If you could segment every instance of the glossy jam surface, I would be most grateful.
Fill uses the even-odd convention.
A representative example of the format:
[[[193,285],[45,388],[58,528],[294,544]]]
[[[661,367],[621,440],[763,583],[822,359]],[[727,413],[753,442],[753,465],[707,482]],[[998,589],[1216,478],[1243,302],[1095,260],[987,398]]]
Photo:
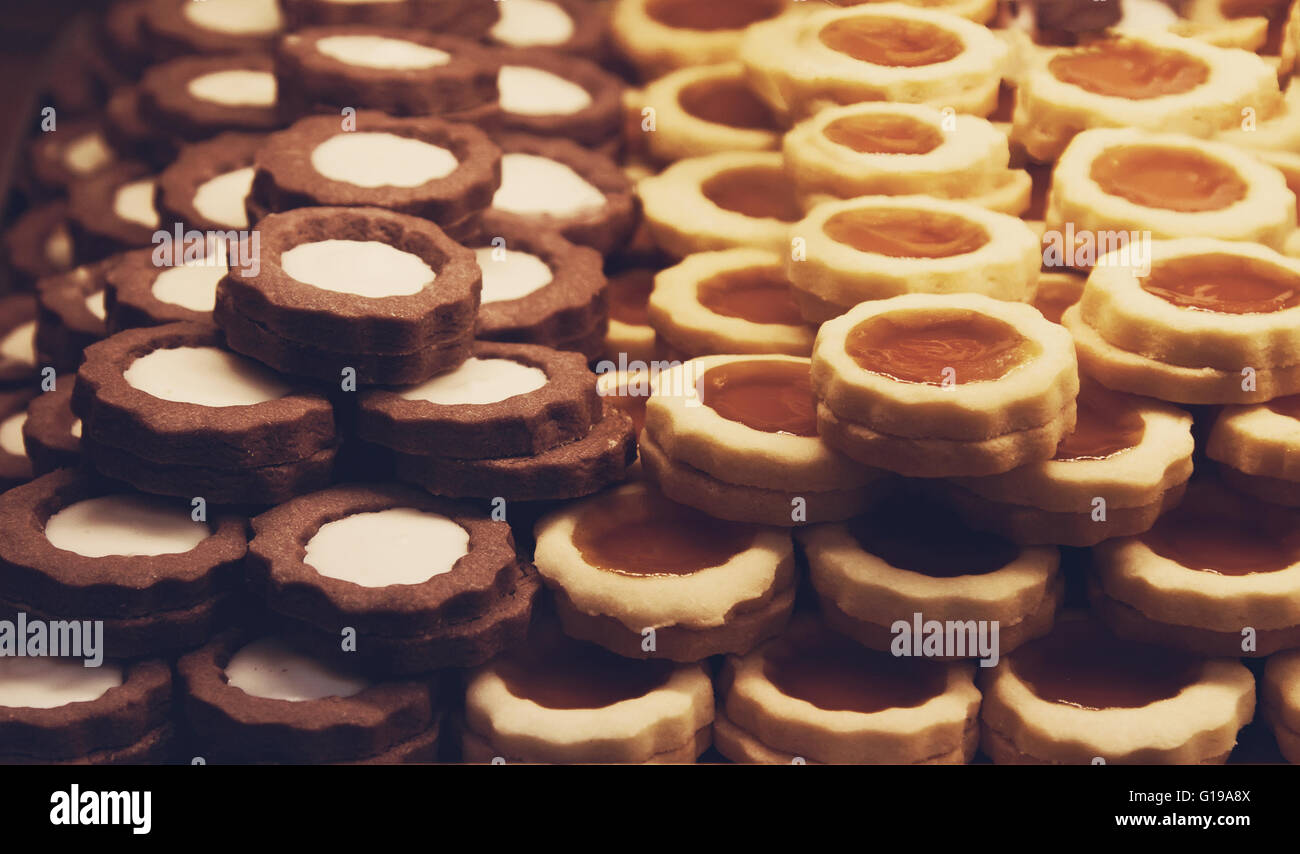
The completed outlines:
[[[762,674],[782,693],[828,711],[847,711],[869,714],[895,708],[916,708],[946,690],[947,668],[930,661],[913,658],[898,658],[887,653],[871,650],[825,631],[779,642],[767,654]]]
[[[943,258],[974,252],[988,243],[989,235],[983,226],[966,218],[942,212],[899,208],[861,208],[843,211],[828,218],[823,226],[824,231],[831,239],[861,251],[902,258]]]
[[[707,179],[702,185],[701,189],[704,196],[722,209],[754,218],[771,218],[786,222],[794,222],[802,218],[803,212],[795,200],[790,182],[783,171],[779,169],[754,167],[734,169],[722,172]]]
[[[1257,259],[1223,254],[1209,254],[1176,258],[1154,265],[1149,274],[1140,280],[1143,289],[1181,308],[1225,314],[1255,314],[1275,312],[1300,306],[1300,275],[1281,267]]]
[[[704,121],[742,129],[771,130],[777,127],[776,121],[767,105],[760,99],[740,80],[726,79],[705,79],[685,86],[679,92],[678,101],[683,110],[695,117]]]
[[[1116,39],[1063,53],[1049,60],[1048,69],[1058,79],[1098,95],[1140,100],[1185,93],[1203,84],[1209,77],[1209,67],[1198,58],[1181,52],[1157,47],[1126,39]]]
[[[925,154],[940,146],[944,139],[943,133],[935,126],[907,115],[895,114],[872,113],[846,116],[828,123],[823,130],[823,135],[832,142],[865,154],[905,154],[916,155]]]
[[[652,19],[667,26],[682,29],[709,31],[740,29],[759,21],[774,17],[782,10],[782,0],[726,0],[722,2],[705,2],[701,0],[649,0],[646,5],[646,13]]]
[[[780,268],[755,267],[744,269],[727,271],[700,282],[696,292],[699,302],[715,314],[742,319],[753,323],[766,324],[803,325],[804,321],[793,299],[788,281]]]
[[[587,563],[605,570],[631,576],[681,576],[723,564],[752,545],[757,530],[752,526],[714,519],[699,512],[671,502],[654,492],[631,492],[607,496],[587,508],[580,516],[573,535],[573,543]]]
[[[849,522],[847,528],[863,550],[898,568],[937,578],[982,575],[997,571],[1018,558],[1021,552],[1020,547],[994,534],[969,528],[948,509],[920,500],[898,499],[884,502],[879,509]]]
[[[816,404],[811,387],[810,368],[807,362],[776,360],[748,360],[727,362],[707,370],[700,379],[701,401],[724,418],[740,423],[759,431],[809,437],[817,435],[815,410]]]
[[[1243,199],[1248,187],[1233,167],[1196,150],[1145,145],[1124,145],[1107,149],[1094,160],[1090,173],[1092,179],[1105,192],[1142,206],[1191,213],[1221,210]]]
[[[855,59],[877,65],[895,67],[916,67],[935,64],[951,60],[963,52],[964,45],[961,39],[951,31],[927,22],[869,15],[838,19],[820,29],[819,38],[826,47]]]
[[[623,701],[642,697],[666,684],[672,673],[672,663],[662,660],[643,660],[623,658],[593,645],[566,642],[549,645],[544,655],[537,651],[527,651],[508,656],[496,667],[510,694],[552,709],[600,709]]]
[[[1202,660],[1185,653],[1116,638],[1099,623],[1089,619],[1059,621],[1048,635],[1028,642],[1010,654],[1010,665],[1016,674],[1037,695],[1044,700],[1085,709],[1139,708],[1175,696],[1200,676]]]
[[[942,385],[948,376],[953,384],[998,380],[1036,353],[1036,346],[1006,322],[976,312],[962,309],[946,309],[939,311],[899,311],[868,318],[853,328],[846,337],[845,352],[863,369],[903,382]]]
[[[652,270],[636,269],[609,276],[607,292],[610,318],[632,325],[648,325],[647,307],[650,294],[653,288],[655,274]]]
[[[1300,562],[1300,513],[1234,496],[1233,506],[1225,508],[1194,494],[1189,496],[1176,508],[1160,517],[1151,530],[1141,535],[1141,540],[1154,552],[1187,568],[1227,576],[1240,576],[1281,571]]]
[[[1139,444],[1145,433],[1145,423],[1138,408],[1136,399],[1088,383],[1083,385],[1077,398],[1077,418],[1075,430],[1063,438],[1059,444],[1053,459],[1059,461],[1085,461],[1105,459]]]

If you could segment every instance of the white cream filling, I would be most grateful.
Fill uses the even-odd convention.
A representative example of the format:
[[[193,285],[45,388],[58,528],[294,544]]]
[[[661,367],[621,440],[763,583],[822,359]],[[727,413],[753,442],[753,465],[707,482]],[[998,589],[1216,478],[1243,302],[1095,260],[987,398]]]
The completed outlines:
[[[124,675],[121,666],[107,662],[97,667],[86,667],[80,659],[5,656],[0,658],[0,706],[8,708],[26,708],[51,709],[78,702],[90,702],[101,697],[111,689],[123,685]]]
[[[79,501],[50,516],[45,526],[45,537],[56,548],[87,557],[122,556],[154,556],[189,552],[212,534],[207,524],[193,520],[187,505],[177,500],[134,494],[115,494]]]
[[[82,420],[78,418],[71,423],[69,431],[74,438],[79,439],[82,437]]]
[[[547,376],[542,370],[507,359],[495,358],[484,359],[470,358],[455,370],[435,377],[403,391],[401,397],[407,400],[419,400],[441,405],[479,405],[492,403],[539,389],[547,383]]]
[[[73,250],[71,237],[66,227],[60,226],[48,234],[44,249],[45,256],[48,262],[57,267],[64,268],[72,266]]]
[[[106,320],[105,291],[99,290],[86,296],[84,300],[84,304],[91,314],[100,320]]]
[[[508,153],[502,157],[502,182],[493,199],[492,207],[498,210],[524,215],[542,215],[569,216],[603,206],[606,201],[604,195],[569,166],[542,156],[519,153]]]
[[[286,274],[303,283],[325,290],[374,298],[416,294],[436,278],[433,269],[417,256],[376,241],[326,240],[297,245],[281,255],[281,266]]]
[[[469,532],[457,523],[441,515],[406,507],[400,507],[374,512],[357,513],[322,525],[306,544],[304,562],[323,576],[346,581],[368,588],[421,583],[452,570],[456,562],[468,552]]]
[[[113,155],[102,134],[97,131],[85,134],[67,145],[63,152],[63,163],[73,172],[79,174],[87,174],[100,168],[112,160]]]
[[[223,265],[195,261],[181,266],[164,269],[156,278],[151,287],[151,294],[162,302],[180,306],[196,312],[210,312],[214,309],[217,286],[228,269]]]
[[[409,41],[370,35],[340,35],[317,39],[316,49],[322,54],[347,64],[367,68],[398,70],[420,70],[448,64],[452,56],[444,51]]]
[[[213,407],[253,405],[281,398],[290,391],[290,386],[279,376],[255,361],[217,348],[205,347],[179,347],[155,350],[134,360],[124,373],[125,380],[131,387],[163,400]]]
[[[194,98],[226,106],[239,107],[269,107],[275,105],[277,93],[274,75],[268,72],[244,69],[232,69],[207,74],[191,79],[186,89]]]
[[[388,133],[345,132],[337,135],[317,145],[311,153],[311,164],[318,173],[329,179],[368,188],[387,186],[402,187],[416,187],[451,174],[458,167],[458,160],[450,150],[419,140]]]
[[[481,304],[519,299],[538,290],[553,281],[552,270],[538,257],[527,252],[487,247],[475,249],[476,259],[482,273]]]
[[[200,28],[236,35],[255,35],[275,32],[283,26],[278,0],[190,0],[183,3],[183,14],[191,23]]]
[[[529,66],[507,66],[501,68],[498,75],[499,100],[501,108],[508,113],[533,116],[548,115],[572,115],[592,105],[592,98],[585,89],[569,80],[547,71]]]
[[[35,341],[36,323],[33,319],[14,328],[0,340],[0,360],[26,365],[35,365],[36,361]]]
[[[545,0],[502,0],[498,4],[502,15],[489,32],[494,40],[514,46],[555,45],[568,41],[574,34],[574,21],[563,8]]]
[[[21,411],[9,416],[0,422],[0,449],[11,455],[25,457],[26,450],[22,434],[22,430],[27,418],[27,411]]]
[[[198,187],[193,198],[193,205],[201,216],[216,223],[234,228],[246,228],[249,224],[245,207],[245,203],[253,182],[255,170],[252,166],[225,173],[208,180]]]
[[[126,183],[118,188],[113,199],[113,212],[120,219],[150,228],[157,228],[160,221],[154,202],[155,182],[153,178],[145,178]]]
[[[265,638],[248,644],[235,653],[224,668],[227,684],[255,697],[296,702],[334,697],[348,697],[360,693],[370,684],[366,679],[342,671],[326,663],[305,655],[272,638]]]

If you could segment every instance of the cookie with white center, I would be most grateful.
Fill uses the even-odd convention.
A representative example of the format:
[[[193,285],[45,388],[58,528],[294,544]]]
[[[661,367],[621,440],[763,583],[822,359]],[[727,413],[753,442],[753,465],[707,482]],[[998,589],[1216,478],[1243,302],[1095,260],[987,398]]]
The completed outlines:
[[[332,26],[307,28],[286,36],[277,46],[275,61],[277,81],[283,104],[295,114],[328,113],[337,119],[343,107],[375,110],[395,116],[446,115],[475,109],[497,100],[496,72],[490,52],[472,41],[450,35],[395,27]]]
[[[437,680],[427,677],[401,681],[377,681],[349,667],[308,655],[274,635],[259,636],[243,630],[220,635],[202,648],[179,659],[177,668],[183,716],[193,736],[192,749],[207,761],[237,763],[336,763],[383,764],[435,761],[444,700]]]
[[[101,652],[110,657],[157,656],[199,645],[233,616],[238,581],[247,544],[245,519],[214,511],[206,521],[195,521],[189,500],[147,496],[126,492],[65,468],[11,490],[0,497],[0,514],[9,535],[0,547],[0,570],[6,582],[0,602],[9,620],[16,611],[45,620],[104,620]]]
[[[90,462],[104,474],[149,492],[203,498],[210,503],[272,503],[324,485],[329,480],[338,442],[332,407],[322,394],[294,384],[257,363],[223,348],[221,334],[213,327],[189,322],[126,331],[87,349],[73,392],[72,410],[83,420],[82,450]]]
[[[584,355],[533,345],[477,342],[469,359],[455,370],[414,386],[367,389],[359,393],[356,430],[360,439],[415,455],[435,451],[438,455],[465,460],[534,455],[566,443],[583,439],[602,416],[601,400]]]
[[[271,59],[262,53],[230,56],[194,56],[177,59],[152,67],[145,72],[140,83],[141,115],[152,125],[186,140],[202,140],[224,131],[264,132],[286,125],[289,115],[280,104]]]
[[[247,229],[250,223],[245,205],[254,177],[254,155],[267,139],[259,134],[228,132],[202,142],[185,145],[172,163],[160,173],[158,181],[158,207],[167,221],[181,223],[187,228],[201,231]]]
[[[12,392],[0,392],[0,492],[30,480],[33,475],[32,465],[23,442],[23,428],[27,420],[27,407],[34,395],[33,391],[28,389]]]
[[[501,184],[484,219],[484,230],[489,232],[512,225],[527,228],[546,228],[555,230],[574,243],[589,246],[607,256],[627,243],[635,226],[636,205],[631,183],[620,168],[608,157],[565,140],[510,133],[498,135],[495,140],[503,151]]]
[[[29,294],[14,294],[0,298],[0,383],[7,385],[26,382],[35,377],[39,360],[36,347],[38,301]]]
[[[80,460],[81,421],[71,409],[71,397],[74,383],[66,380],[57,384],[55,389],[38,394],[28,405],[26,418],[21,427],[22,441],[34,474],[38,476],[58,469],[76,466]]]
[[[119,257],[113,256],[99,262],[81,266],[69,271],[39,280],[37,286],[38,307],[34,335],[36,358],[34,364],[53,367],[60,372],[75,370],[86,347],[107,335],[104,295],[107,274]]]
[[[793,547],[788,532],[780,529],[718,520],[668,500],[649,484],[629,484],[614,491],[560,508],[537,522],[535,562],[544,582],[554,593],[558,615],[565,634],[596,643],[629,658],[660,658],[688,662],[725,652],[742,653],[783,630],[793,606],[795,578]]]
[[[202,245],[191,258],[172,265],[169,257],[166,264],[159,264],[157,250],[142,249],[124,253],[106,274],[104,299],[107,326],[110,335],[125,329],[182,321],[211,324],[217,284],[227,271],[227,252],[225,242],[215,241]]]
[[[84,667],[82,660],[45,657],[34,658],[6,656],[0,659],[0,764],[116,765],[162,762],[169,758],[173,740],[171,669],[165,661],[116,662],[107,660],[95,667]]]
[[[315,116],[300,120],[286,130],[271,135],[255,154],[253,182],[247,205],[252,220],[261,221],[266,215],[306,207],[379,207],[432,221],[454,240],[463,240],[477,234],[481,217],[501,182],[501,153],[484,132],[472,126],[455,124],[431,117],[395,118],[372,111],[357,112],[354,129],[343,129],[337,117]]]
[[[67,220],[67,206],[65,202],[57,201],[34,206],[26,211],[14,221],[4,233],[3,239],[4,257],[14,274],[16,289],[31,290],[39,277],[65,272],[74,265],[76,257]]]
[[[117,161],[118,157],[109,145],[101,125],[97,122],[82,120],[59,121],[54,130],[40,134],[30,145],[28,155],[31,172],[40,185],[51,190],[65,190],[76,183],[92,176]]]
[[[524,640],[539,582],[532,568],[518,559],[509,525],[475,508],[404,487],[389,485],[346,485],[301,496],[254,518],[248,565],[250,589],[264,602],[283,631],[320,656],[357,660],[373,670],[396,674],[419,673],[445,667],[475,665]],[[355,653],[340,653],[338,638],[346,628],[356,632]]]
[[[429,221],[377,208],[310,207],[268,216],[259,222],[261,261],[258,268],[233,268],[218,286],[215,317],[232,348],[285,372],[339,383],[345,369],[353,368],[358,384],[400,384],[420,382],[459,365],[469,354],[482,280],[474,255]]]
[[[609,51],[607,11],[583,0],[521,0],[513,5],[500,4],[501,16],[486,33],[486,40],[490,43],[517,50],[540,48],[588,58],[597,61],[605,60]]]
[[[284,22],[277,0],[205,0],[201,3],[193,3],[188,0],[150,0],[141,19],[147,49],[155,60],[190,54],[227,54],[248,51],[264,51],[269,49],[284,28]]]
[[[607,285],[599,253],[589,247],[575,245],[553,231],[528,228],[517,224],[499,223],[495,229],[466,244],[474,250],[483,281],[476,331],[477,338],[494,341],[528,343],[580,352],[594,359],[601,351],[610,311]]]
[[[399,27],[411,30],[426,30],[478,39],[500,18],[499,3],[484,3],[476,0],[359,0],[282,0],[280,4],[289,30],[298,30],[308,27],[347,25]]]
[[[145,164],[133,162],[121,162],[100,171],[93,177],[72,186],[69,198],[69,212],[73,241],[78,257],[97,260],[117,251],[152,245],[155,233],[170,227],[162,221],[155,204],[156,178]]]
[[[557,637],[544,637],[481,667],[470,675],[466,690],[465,723],[461,733],[464,762],[489,762],[499,757],[508,762],[587,763],[691,763],[710,746],[714,705],[712,685],[705,664],[622,658],[595,646]]]

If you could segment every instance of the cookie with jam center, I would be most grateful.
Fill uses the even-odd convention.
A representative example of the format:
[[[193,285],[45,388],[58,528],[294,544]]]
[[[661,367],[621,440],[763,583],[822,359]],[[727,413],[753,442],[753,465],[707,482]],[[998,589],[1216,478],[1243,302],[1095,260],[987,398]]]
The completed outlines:
[[[1216,461],[1220,475],[1232,488],[1268,502],[1300,508],[1300,395],[1291,395],[1260,404],[1224,407],[1219,413],[1211,430],[1206,449],[1207,456]]]

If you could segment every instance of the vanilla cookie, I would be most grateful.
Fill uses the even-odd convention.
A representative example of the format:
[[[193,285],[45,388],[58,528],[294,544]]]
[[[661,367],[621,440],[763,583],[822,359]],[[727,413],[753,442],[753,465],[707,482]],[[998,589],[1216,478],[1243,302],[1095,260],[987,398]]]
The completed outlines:
[[[743,66],[737,62],[681,68],[654,81],[638,93],[629,93],[628,101],[637,120],[638,134],[650,156],[665,162],[730,151],[761,151],[777,149],[780,144],[780,126],[768,105],[755,95],[747,84]],[[654,122],[647,125],[644,120],[651,116]]]
[[[1269,502],[1300,508],[1300,395],[1291,395],[1260,404],[1224,407],[1215,419],[1206,447],[1206,455],[1218,462],[1220,475],[1233,488]]]

